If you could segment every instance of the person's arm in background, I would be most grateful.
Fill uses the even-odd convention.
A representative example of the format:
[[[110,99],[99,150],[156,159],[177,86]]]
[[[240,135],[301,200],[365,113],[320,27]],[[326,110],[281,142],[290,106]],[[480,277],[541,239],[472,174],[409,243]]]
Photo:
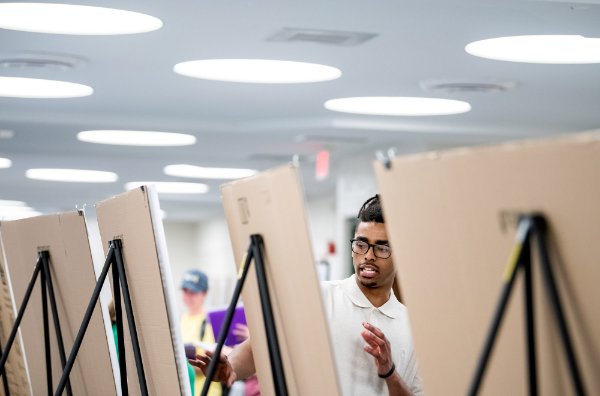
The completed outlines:
[[[249,339],[233,348],[228,355],[221,353],[218,366],[214,376],[213,381],[224,382],[229,388],[235,380],[244,379],[256,373],[250,341]],[[212,353],[207,351],[204,355],[197,355],[195,359],[189,359],[190,364],[199,368],[205,375],[209,364],[213,357]]]
[[[365,330],[360,333],[367,344],[363,349],[373,357],[377,368],[377,371],[380,377],[385,376],[389,396],[410,396],[412,395],[408,387],[399,374],[395,369],[395,365],[392,359],[391,346],[389,341],[381,330],[374,326],[365,322],[363,325]]]

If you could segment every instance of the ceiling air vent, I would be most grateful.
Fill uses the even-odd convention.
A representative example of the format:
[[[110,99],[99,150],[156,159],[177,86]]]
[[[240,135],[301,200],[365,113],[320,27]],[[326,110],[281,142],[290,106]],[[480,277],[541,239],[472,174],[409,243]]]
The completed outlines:
[[[0,58],[0,68],[5,69],[32,69],[39,70],[43,69],[48,70],[54,70],[67,71],[75,69],[75,68],[86,61],[82,58],[61,54],[28,52],[27,52],[21,52],[4,56]]]
[[[494,93],[505,92],[515,87],[517,85],[513,82],[479,82],[457,81],[430,81],[421,83],[421,86],[424,90],[432,92],[455,93]]]
[[[266,39],[267,41],[278,42],[307,42],[338,46],[357,46],[377,36],[377,34],[358,32],[341,31],[295,28],[285,28]]]

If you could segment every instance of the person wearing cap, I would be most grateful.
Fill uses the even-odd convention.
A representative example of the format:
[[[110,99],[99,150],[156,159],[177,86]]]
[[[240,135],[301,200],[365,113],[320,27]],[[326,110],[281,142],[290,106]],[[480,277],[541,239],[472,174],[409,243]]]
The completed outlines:
[[[335,336],[331,338],[342,396],[382,395],[397,396],[422,395],[422,386],[417,367],[407,309],[398,300],[392,290],[396,274],[379,197],[375,195],[364,203],[358,214],[358,221],[353,238],[350,242],[354,269],[354,274],[344,280],[322,282],[324,308],[330,323],[330,328],[335,329]],[[247,341],[235,347],[227,356],[220,355],[214,380],[230,384],[237,379],[243,379],[255,372],[251,344]],[[208,352],[189,362],[205,371],[213,355]]]
[[[209,289],[208,278],[204,272],[196,269],[191,269],[184,273],[181,285],[182,297],[186,310],[181,317],[180,322],[183,343],[196,345],[201,342],[214,344],[215,340],[212,328],[207,319],[207,313],[205,310],[204,303]],[[196,378],[194,388],[194,396],[199,396],[205,380],[205,376],[200,370],[196,370]],[[212,383],[208,393],[209,396],[222,396],[222,389],[221,385],[217,383]],[[197,353],[204,353],[202,349],[198,347]]]

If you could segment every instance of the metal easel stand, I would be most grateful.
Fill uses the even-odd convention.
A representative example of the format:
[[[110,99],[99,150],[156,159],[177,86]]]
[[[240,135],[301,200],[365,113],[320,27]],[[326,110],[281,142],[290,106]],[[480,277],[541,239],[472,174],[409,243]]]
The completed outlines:
[[[0,375],[2,378],[4,394],[7,396],[10,396],[10,392],[8,380],[6,376],[6,372],[4,367],[3,366],[1,372],[0,370]],[[3,351],[1,343],[0,344],[0,357],[3,353]]]
[[[262,237],[257,234],[250,235],[250,243],[245,258],[243,266],[240,271],[232,299],[227,311],[224,322],[219,334],[216,348],[207,369],[206,376],[201,395],[206,396],[215,373],[223,345],[224,345],[231,324],[235,309],[241,293],[251,261],[254,259],[265,328],[275,392],[276,396],[288,396],[287,388],[275,325],[275,322],[268,287],[264,262],[264,245]]]
[[[123,299],[129,327],[141,393],[143,396],[147,396],[148,392],[134,317],[124,265],[122,253],[122,244],[120,239],[116,239],[109,242],[109,250],[101,273],[98,279],[78,333],[57,389],[54,395],[59,396],[61,395],[67,382],[90,321],[109,270],[112,264],[113,295],[116,317],[120,372],[122,396],[128,396],[128,391],[126,365],[121,300],[121,290],[123,294]]]
[[[517,242],[512,252],[508,267],[504,277],[504,284],[498,305],[481,354],[475,374],[469,389],[468,395],[473,396],[477,395],[486,369],[511,291],[519,269],[523,269],[524,275],[526,328],[529,383],[529,394],[533,396],[538,394],[534,324],[533,284],[532,280],[531,251],[532,239],[535,235],[537,242],[537,248],[545,284],[556,321],[560,331],[563,346],[575,393],[580,396],[585,395],[585,391],[561,303],[556,283],[551,268],[546,240],[546,221],[542,215],[527,215],[520,218],[517,231]]]
[[[9,396],[8,381],[6,377],[5,366],[9,354],[15,339],[18,329],[22,320],[38,276],[40,274],[41,282],[41,286],[43,327],[45,350],[46,372],[48,395],[52,395],[53,388],[50,340],[50,336],[48,316],[48,297],[49,297],[57,341],[59,354],[62,367],[64,370],[66,360],[62,334],[51,275],[49,263],[49,253],[47,250],[38,252],[38,259],[35,266],[34,271],[25,293],[23,300],[9,336],[6,347],[0,360],[0,372],[4,380],[4,387],[5,391]],[[70,383],[66,384],[68,396],[72,396],[72,392]]]

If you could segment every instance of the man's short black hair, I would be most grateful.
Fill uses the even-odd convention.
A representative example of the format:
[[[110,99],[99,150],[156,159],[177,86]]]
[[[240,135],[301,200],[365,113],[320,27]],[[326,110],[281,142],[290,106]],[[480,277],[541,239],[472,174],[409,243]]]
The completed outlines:
[[[376,195],[372,197],[365,201],[358,213],[357,218],[362,222],[370,222],[385,223],[381,206],[379,196],[377,193]]]

